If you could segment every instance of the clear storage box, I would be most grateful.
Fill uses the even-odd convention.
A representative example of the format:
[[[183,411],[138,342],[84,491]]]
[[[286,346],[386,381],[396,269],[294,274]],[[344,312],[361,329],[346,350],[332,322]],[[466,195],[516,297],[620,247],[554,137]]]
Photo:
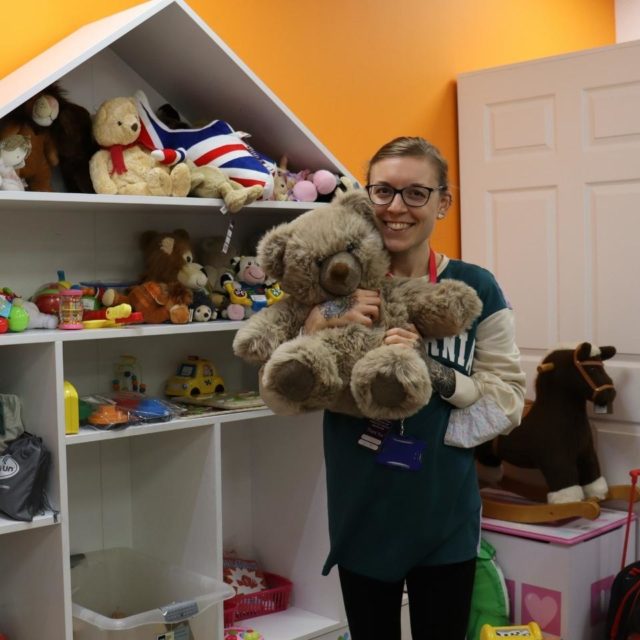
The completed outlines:
[[[117,548],[88,553],[71,570],[73,610],[73,640],[153,640],[172,630],[173,625],[183,622],[189,626],[194,640],[209,640],[217,635],[218,615],[222,616],[222,607],[212,606],[234,595],[233,589],[221,581],[166,564],[127,548]]]

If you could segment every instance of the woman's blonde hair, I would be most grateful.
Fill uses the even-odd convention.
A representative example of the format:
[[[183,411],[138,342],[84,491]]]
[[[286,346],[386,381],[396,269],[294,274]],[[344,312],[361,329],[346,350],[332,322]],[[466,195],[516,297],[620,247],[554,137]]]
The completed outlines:
[[[367,170],[367,182],[369,182],[371,170],[372,166],[378,162],[385,159],[395,157],[410,157],[423,158],[432,162],[438,174],[438,186],[443,188],[443,190],[448,190],[448,163],[439,150],[439,149],[421,137],[402,136],[394,139],[388,142],[377,151],[370,160]]]

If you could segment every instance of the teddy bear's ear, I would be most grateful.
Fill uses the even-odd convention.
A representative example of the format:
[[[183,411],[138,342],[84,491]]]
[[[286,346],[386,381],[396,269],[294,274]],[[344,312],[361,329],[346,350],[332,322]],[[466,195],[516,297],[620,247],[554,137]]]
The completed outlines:
[[[284,256],[286,248],[291,232],[290,223],[284,223],[273,228],[265,233],[258,243],[256,252],[258,260],[264,271],[272,278],[281,279],[284,274]]]
[[[175,229],[172,234],[175,238],[184,241],[188,243],[190,242],[190,237],[188,232],[184,229]]]
[[[176,241],[175,237],[169,236],[164,236],[161,240],[159,245],[161,250],[165,252],[166,254],[171,255],[173,251]]]
[[[145,252],[153,247],[160,235],[155,231],[148,230],[142,233],[140,237],[139,245],[142,251]]]
[[[333,203],[350,209],[368,219],[372,219],[374,214],[373,211],[373,207],[368,195],[364,189],[350,189],[344,192],[339,192],[334,199]]]

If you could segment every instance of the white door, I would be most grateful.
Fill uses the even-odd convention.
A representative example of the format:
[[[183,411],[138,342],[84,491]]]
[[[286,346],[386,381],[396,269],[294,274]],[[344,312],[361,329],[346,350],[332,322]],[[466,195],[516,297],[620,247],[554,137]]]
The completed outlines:
[[[532,398],[535,367],[545,352],[561,343],[587,340],[599,345],[615,345],[619,354],[606,365],[619,390],[612,415],[592,420],[597,432],[599,457],[609,483],[628,483],[628,470],[640,467],[640,252],[640,41],[582,52],[465,74],[458,78],[461,197],[462,258],[493,270],[515,310],[518,342],[528,376],[528,395]]]
[[[563,343],[587,340],[599,345],[614,345],[619,353],[605,365],[614,379],[618,394],[612,415],[591,415],[603,474],[611,484],[629,483],[629,470],[640,467],[640,231],[640,41],[466,74],[458,79],[461,186],[462,258],[488,267],[496,275],[515,309],[518,339],[528,380],[528,397],[534,398],[535,368],[547,350]],[[600,583],[585,586],[591,589],[590,637],[601,637],[607,604],[594,605],[593,587],[604,588]],[[515,592],[513,606],[518,621],[522,594]],[[621,549],[612,547],[606,554],[620,558]],[[518,590],[519,576],[510,576]],[[589,599],[588,590],[579,597]]]

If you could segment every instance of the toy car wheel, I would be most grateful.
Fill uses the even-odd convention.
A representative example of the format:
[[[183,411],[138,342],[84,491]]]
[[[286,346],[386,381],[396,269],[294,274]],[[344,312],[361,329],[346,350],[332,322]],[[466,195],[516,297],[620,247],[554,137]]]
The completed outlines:
[[[198,388],[193,388],[190,395],[193,397],[194,396],[199,396],[200,394],[200,389]]]
[[[225,390],[224,386],[219,384],[215,388],[215,393],[224,393],[225,391]]]

